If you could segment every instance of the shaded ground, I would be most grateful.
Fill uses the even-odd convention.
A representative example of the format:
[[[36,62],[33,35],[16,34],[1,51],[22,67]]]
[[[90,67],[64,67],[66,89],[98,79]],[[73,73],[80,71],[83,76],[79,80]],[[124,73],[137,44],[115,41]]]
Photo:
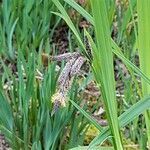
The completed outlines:
[[[3,134],[0,134],[0,150],[10,150],[8,143],[7,143]]]

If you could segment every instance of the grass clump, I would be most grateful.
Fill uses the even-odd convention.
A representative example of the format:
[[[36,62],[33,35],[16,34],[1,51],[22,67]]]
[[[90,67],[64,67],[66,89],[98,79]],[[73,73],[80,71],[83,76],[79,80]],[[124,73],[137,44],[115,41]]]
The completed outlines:
[[[149,23],[148,12],[150,4],[148,0],[141,1],[131,0],[126,1],[98,0],[84,1],[64,0],[20,1],[16,0],[12,1],[6,0],[0,3],[0,89],[0,131],[4,136],[9,145],[13,149],[36,149],[43,150],[70,149],[74,150],[81,149],[144,149],[149,148],[149,109],[150,105],[149,88],[150,81],[149,76]],[[89,136],[92,131],[95,135]],[[101,123],[104,119],[105,124]]]

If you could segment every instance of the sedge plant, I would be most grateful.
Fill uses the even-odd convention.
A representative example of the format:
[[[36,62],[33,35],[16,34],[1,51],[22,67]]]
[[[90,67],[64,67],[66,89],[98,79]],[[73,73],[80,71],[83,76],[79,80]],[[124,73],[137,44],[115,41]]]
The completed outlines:
[[[150,139],[149,130],[149,111],[146,111],[150,107],[149,88],[150,81],[148,67],[149,59],[149,29],[148,10],[150,5],[148,0],[138,1],[138,38],[141,70],[130,60],[135,53],[137,38],[135,17],[134,12],[136,8],[136,0],[129,1],[129,6],[125,11],[118,8],[116,13],[115,3],[111,0],[91,0],[92,13],[84,9],[73,0],[59,0],[47,1],[49,0],[39,1],[30,0],[22,1],[15,0],[13,1],[5,0],[0,5],[0,36],[0,52],[1,56],[0,65],[3,72],[0,76],[0,130],[5,136],[10,145],[14,149],[53,149],[72,149],[76,150],[81,149],[123,149],[126,145],[122,146],[122,141],[119,130],[134,124],[134,128],[138,127],[138,116],[145,111],[148,140]],[[50,53],[51,46],[49,42],[52,38],[55,29],[61,20],[58,16],[63,18],[74,34],[77,40],[72,41],[78,44],[82,54],[88,57],[85,44],[82,39],[82,33],[80,34],[79,30],[74,24],[67,13],[68,7],[67,3],[76,10],[93,25],[92,28],[95,32],[94,39],[85,29],[85,33],[90,44],[93,57],[93,61],[89,61],[98,86],[100,87],[109,125],[104,129],[92,116],[92,112],[86,113],[87,108],[86,103],[82,109],[79,104],[82,100],[79,96],[81,91],[83,92],[88,83],[86,82],[80,85],[74,81],[69,94],[69,103],[66,108],[61,109],[53,116],[49,116],[52,108],[51,98],[57,88],[56,84],[59,73],[55,71],[56,63],[49,64],[47,69],[43,68],[41,61],[41,54],[43,51]],[[142,87],[143,97],[140,101],[136,96],[132,84],[132,79],[127,80],[123,78],[126,88],[124,93],[125,97],[123,103],[119,101],[119,107],[117,108],[115,93],[115,89],[113,61],[113,56],[113,52],[126,66],[136,84],[136,78],[142,77]],[[93,139],[89,146],[81,147],[77,145],[83,146],[85,134],[90,124],[94,125],[101,133]],[[120,12],[125,15],[116,16],[120,25],[118,28],[118,35],[112,40],[110,31],[113,31],[113,20],[116,14],[118,15]],[[5,64],[4,57],[9,58],[12,63],[16,61],[17,75]],[[139,129],[131,133],[135,143],[142,141],[137,131],[143,132],[143,129]],[[42,81],[37,78],[37,69],[44,74]],[[101,144],[106,140],[113,144],[114,148],[111,146],[102,146]],[[134,29],[127,33],[127,30],[133,23]],[[70,48],[74,49],[74,45],[70,45]],[[140,90],[139,85],[135,86]],[[78,111],[80,112],[78,116],[76,115]],[[143,148],[147,147],[143,143]],[[136,141],[137,135],[139,139]],[[57,7],[60,13],[57,12]],[[71,135],[68,137],[68,132]],[[133,98],[131,100],[130,94]],[[64,142],[68,139],[67,143]],[[119,115],[117,116],[118,111]]]
[[[53,116],[50,115],[52,110],[52,104],[51,100],[52,96],[55,92],[57,79],[60,73],[56,71],[56,63],[50,63],[46,69],[41,62],[41,55],[43,52],[52,53],[52,49],[53,45],[50,45],[55,29],[60,22],[60,18],[52,14],[49,10],[57,10],[52,1],[47,0],[41,1],[28,0],[22,1],[15,0],[11,1],[7,0],[0,3],[0,76],[0,133],[4,134],[5,137],[12,149],[33,149],[37,150],[46,149],[44,150],[66,149],[74,147],[80,144],[83,145],[86,130],[89,126],[87,120],[81,113],[77,116],[76,115],[76,110],[72,105],[68,105],[65,109],[61,109]],[[83,85],[78,85],[75,80],[69,93],[69,97],[74,101],[76,98],[78,104],[82,101],[78,99],[78,88]],[[68,132],[71,134],[69,138],[67,136]],[[84,82],[84,87],[88,83]],[[66,139],[68,140],[66,144],[64,144]],[[36,71],[40,72],[41,77]],[[75,122],[74,120],[77,117]]]

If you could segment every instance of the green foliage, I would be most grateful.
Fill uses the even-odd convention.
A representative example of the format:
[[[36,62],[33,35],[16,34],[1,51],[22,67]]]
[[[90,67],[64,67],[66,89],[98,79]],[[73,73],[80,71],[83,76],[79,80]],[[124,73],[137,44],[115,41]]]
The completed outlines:
[[[61,149],[70,149],[74,150],[83,149],[126,149],[131,143],[136,145],[140,149],[146,149],[150,138],[149,131],[149,110],[150,106],[149,89],[150,80],[149,73],[149,28],[149,24],[148,13],[150,4],[148,0],[141,1],[131,0],[113,1],[115,0],[92,0],[87,2],[88,7],[84,8],[73,0],[43,0],[39,1],[33,0],[5,0],[0,3],[0,105],[0,131],[4,134],[12,149],[52,150]],[[52,99],[53,94],[57,91],[57,79],[61,70],[56,72],[57,62],[49,62],[48,67],[44,67],[41,60],[41,54],[44,52],[55,55],[58,51],[52,42],[56,29],[60,25],[64,25],[64,21],[70,29],[67,34],[69,42],[67,51],[75,51],[77,46],[82,56],[85,56],[90,66],[90,71],[84,76],[75,78],[68,93],[68,102],[66,108],[61,108],[52,116],[50,115],[53,108]],[[108,127],[102,127],[93,116],[94,111],[89,112],[88,103],[83,102],[84,97],[81,96],[87,86],[91,81],[95,81],[100,90],[102,96],[98,102],[93,105],[93,110],[99,105],[104,105],[106,113],[103,117],[108,120]],[[95,127],[99,130],[99,134],[90,142],[88,146],[84,146],[84,141],[86,133],[91,125]],[[119,79],[115,82],[114,68],[113,63],[114,59],[119,61],[121,65],[123,64],[130,77],[125,76],[121,67],[119,65]],[[123,83],[123,92],[120,97],[116,97],[115,92],[115,86],[119,82]],[[76,22],[71,18],[70,11],[73,7],[80,15]],[[89,28],[80,29],[79,22],[83,19],[90,23]],[[135,55],[139,55],[140,62],[140,70],[139,63],[135,62]],[[89,45],[91,52],[88,51],[85,44]],[[63,69],[65,62],[59,64]],[[129,139],[124,142],[120,139]],[[87,38],[87,43],[82,42]],[[13,64],[15,67],[15,72],[13,69]],[[39,72],[43,75],[39,77]],[[139,54],[137,52],[137,47],[139,50]],[[143,112],[146,112],[144,118]],[[82,82],[78,82],[82,78]]]
[[[63,24],[63,22],[60,22],[60,18],[52,14],[51,11],[56,11],[56,8],[52,1],[46,0],[42,1],[28,0],[23,1],[21,0],[16,0],[12,1],[6,0],[0,4],[0,56],[1,57],[0,64],[0,68],[2,72],[0,76],[1,81],[0,92],[0,130],[5,136],[10,146],[14,149],[47,149],[45,150],[66,149],[71,148],[79,145],[83,145],[84,138],[88,122],[87,121],[82,114],[76,115],[75,109],[72,105],[68,104],[66,108],[62,108],[53,116],[50,115],[52,110],[53,105],[51,101],[51,97],[55,93],[57,86],[57,79],[59,74],[56,70],[56,63],[50,63],[48,68],[44,68],[41,59],[41,55],[43,52],[51,53],[53,45],[50,45],[55,29],[60,23]],[[70,98],[80,104],[81,100],[80,101],[77,94],[78,88],[82,89],[83,85],[80,85],[75,81],[69,93]],[[15,73],[12,68],[7,65],[11,63],[16,67]],[[43,76],[39,79],[37,70],[40,71]],[[87,82],[84,82],[84,86],[86,86]],[[67,135],[71,134],[71,136]]]
[[[24,149],[36,149],[40,147],[43,149],[55,149],[64,147],[69,148],[76,146],[79,144],[83,144],[84,137],[87,126],[87,122],[80,113],[76,119],[76,113],[74,107],[69,104],[66,108],[62,108],[53,116],[49,115],[52,110],[52,105],[51,98],[55,91],[57,78],[58,75],[55,70],[56,63],[49,65],[48,70],[43,70],[44,76],[43,82],[36,78],[36,69],[40,69],[38,67],[38,63],[35,58],[38,57],[32,52],[27,61],[26,61],[21,53],[18,57],[17,64],[18,74],[18,78],[15,78],[12,74],[11,70],[5,65],[4,66],[7,71],[2,77],[2,86],[7,79],[8,83],[12,81],[12,87],[8,87],[11,89],[6,89],[5,91],[1,89],[0,98],[1,107],[0,112],[0,124],[1,122],[0,130],[4,133],[8,140],[12,148],[17,149],[23,148]],[[71,99],[75,101],[79,101],[77,97],[77,85],[75,82],[69,94]],[[71,135],[68,140],[69,140],[68,145],[64,145],[65,140],[69,133],[71,133]],[[69,131],[69,126],[71,127]],[[24,76],[26,73],[26,77]],[[68,129],[66,128],[68,125]]]
[[[140,77],[146,82],[149,84],[149,78],[135,65],[128,59],[127,59],[121,51],[121,49],[112,39],[111,43],[113,48],[112,50],[114,54],[115,53],[129,68],[130,73],[132,74],[133,80],[136,84],[136,87],[140,90],[137,84],[135,76],[133,73],[136,72],[138,75]],[[143,107],[139,106],[142,104],[135,104],[135,100],[131,103],[135,105],[132,105],[140,108],[137,108],[136,107],[134,112],[131,106],[131,111],[132,112],[134,113],[130,116],[126,116],[129,112],[127,111],[120,116],[122,119],[127,119],[128,121],[124,124],[120,119],[120,123],[121,127],[126,125],[131,121],[133,121],[135,117],[132,116],[137,116],[139,115],[145,110],[149,108],[149,106],[146,107],[147,104],[143,104]],[[85,17],[88,21],[94,25],[96,24],[90,14],[86,12],[83,8],[73,1],[71,0],[72,1],[65,0],[65,1]],[[135,7],[136,1],[132,1],[133,3],[130,2],[130,7],[131,8],[127,9],[127,12],[125,16],[127,19],[126,18],[124,23],[123,23],[121,28],[122,32],[120,35],[125,31],[125,27],[129,24],[130,19],[132,19],[133,21],[134,22],[133,12],[133,11]],[[98,75],[94,77],[99,78],[102,80],[101,72],[101,61],[97,59],[98,55],[97,56],[94,54],[97,48],[96,48],[95,44],[92,44],[94,42],[89,41],[92,42],[89,44],[93,45],[92,47],[93,51],[93,55],[95,56],[95,59],[93,63],[94,65],[94,62],[97,67],[97,69],[95,70],[99,71]],[[97,144],[102,142],[108,138],[110,133],[109,131],[104,129],[104,133],[103,130],[99,137],[103,141],[98,141]],[[64,17],[62,13],[60,16],[64,19],[71,29],[72,29],[72,24],[70,25],[65,18],[65,15]],[[100,26],[97,22],[97,25],[99,29],[101,28],[105,30],[106,26]],[[133,34],[135,34],[136,39],[136,29],[135,22],[134,24],[133,22],[134,30]],[[80,108],[76,106],[77,110],[78,109],[86,116],[84,111]],[[73,31],[77,37],[78,40],[79,36],[79,35]],[[142,112],[138,112],[138,109],[141,108],[143,109],[140,111]],[[90,116],[88,116],[87,117],[90,121]],[[59,9],[59,7],[58,6],[59,11],[61,12],[63,11]],[[96,144],[93,140],[92,144]],[[130,45],[133,47],[134,49],[134,45]],[[97,11],[98,9],[98,8],[94,10]],[[102,87],[106,85],[104,84],[103,84]],[[102,17],[106,15],[103,14]],[[103,64],[102,66],[104,67],[105,65]],[[97,54],[98,54],[98,50],[97,49]],[[95,74],[95,71],[93,69],[94,73]],[[109,72],[110,74],[110,71],[106,72],[108,73]],[[99,40],[101,37],[98,38],[98,39]],[[105,43],[103,42],[101,43],[103,44]],[[106,131],[106,135],[104,134]],[[133,43],[130,44],[134,44],[134,41]],[[101,42],[101,41],[99,42],[100,44]],[[123,117],[123,118],[121,117],[122,115]],[[100,65],[97,64],[99,64],[100,62]],[[55,3],[57,3],[56,1]],[[131,52],[130,54],[132,54]],[[147,101],[146,99],[145,101]],[[100,21],[99,22],[100,24]],[[127,50],[126,51],[127,53]],[[112,126],[111,127],[112,129]]]
[[[109,27],[108,16],[106,7],[106,3],[104,1],[100,1],[96,0],[98,1],[91,1],[94,21],[95,34],[96,38],[97,49],[95,52],[97,56],[95,59],[97,58],[96,63],[100,63],[101,68],[96,68],[94,67],[98,65],[94,63],[93,64],[93,68],[96,75],[96,80],[101,89],[102,95],[104,102],[105,107],[107,116],[109,123],[111,132],[113,137],[113,142],[115,150],[116,149],[121,150],[123,149],[121,139],[119,128],[119,125],[117,115],[117,106],[115,92],[115,85],[114,74],[113,61],[113,57],[111,49],[111,39]],[[101,26],[101,28],[98,27]]]
[[[142,2],[138,0],[137,4],[138,18],[138,33],[139,31],[138,40],[139,55],[140,59],[140,67],[142,71],[146,74],[146,76],[150,78],[150,73],[149,69],[150,59],[149,60],[150,55],[149,48],[150,50],[150,46],[149,42],[150,38],[149,32],[150,33],[149,25],[150,27],[150,22],[148,13],[150,8],[150,1],[146,0],[142,3]],[[146,111],[145,114],[146,126],[147,130],[148,142],[148,147],[150,147],[150,121],[149,123],[150,117],[150,111]],[[150,94],[150,87],[147,83],[142,80],[142,92],[143,96],[146,96]]]
[[[0,15],[1,13],[0,22],[0,36],[2,37],[0,40],[0,48],[2,53],[7,56],[7,54],[9,58],[14,60],[15,58],[15,51],[22,51],[24,55],[27,55],[31,50],[33,47],[34,49],[38,48],[42,40],[45,42],[49,37],[49,34],[52,30],[49,33],[49,28],[54,26],[58,20],[59,19],[53,16],[50,11],[54,11],[56,9],[53,4],[51,0],[38,1],[32,0],[13,0],[15,1],[5,0],[7,1],[3,1],[0,7]]]

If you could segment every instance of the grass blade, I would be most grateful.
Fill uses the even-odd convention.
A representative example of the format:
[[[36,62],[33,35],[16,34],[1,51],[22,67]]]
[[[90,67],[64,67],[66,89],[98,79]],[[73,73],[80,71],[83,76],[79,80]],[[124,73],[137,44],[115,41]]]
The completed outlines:
[[[107,116],[109,123],[110,128],[112,136],[113,136],[113,145],[115,149],[121,150],[123,149],[121,139],[119,128],[119,125],[117,115],[117,107],[115,93],[115,85],[113,67],[113,59],[111,43],[111,39],[109,27],[108,16],[106,9],[106,4],[104,0],[100,1],[98,0],[94,0],[96,1],[91,1],[92,8],[95,26],[96,39],[98,50],[96,53],[98,55],[99,59],[100,60],[96,62],[101,64],[101,79],[97,80],[98,83],[101,84],[102,97],[103,97],[105,107]]]
[[[141,70],[145,73],[148,78],[150,78],[150,72],[149,68],[150,60],[150,42],[149,44],[150,38],[150,22],[149,15],[150,5],[150,1],[148,0],[143,0],[145,1],[138,0],[137,3],[138,21],[138,41],[139,51],[140,65]],[[145,114],[145,118],[147,131],[148,141],[148,146],[150,149],[150,111],[146,111]],[[142,88],[143,96],[146,96],[150,94],[150,87],[147,83],[142,80]]]
[[[53,2],[57,7],[61,13],[62,14],[54,12],[53,13],[59,16],[64,19],[71,29],[76,36],[76,39],[77,37],[79,44],[83,47],[81,48],[85,49],[85,47],[79,35],[79,34],[76,29],[70,18],[64,8],[58,0],[52,0]]]
[[[91,116],[87,113],[79,106],[73,101],[72,100],[68,100],[72,103],[72,105],[78,109],[91,123],[99,130],[101,131],[103,129]]]

